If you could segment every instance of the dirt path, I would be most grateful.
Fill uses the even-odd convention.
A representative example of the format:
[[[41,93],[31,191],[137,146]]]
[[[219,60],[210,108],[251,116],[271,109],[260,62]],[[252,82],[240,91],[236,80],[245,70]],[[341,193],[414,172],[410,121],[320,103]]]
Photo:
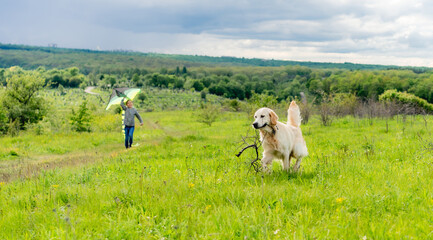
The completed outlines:
[[[42,171],[57,168],[70,167],[84,165],[99,162],[108,157],[116,156],[124,151],[125,151],[121,144],[110,144],[91,150],[71,152],[66,154],[56,154],[33,156],[20,158],[15,160],[1,161],[0,164],[0,182],[9,182],[19,178],[24,179],[35,177]]]
[[[87,87],[86,87],[84,91],[89,94],[96,95],[100,95],[97,93],[95,93],[91,91],[97,87],[93,86],[89,86]]]
[[[128,150],[125,149],[122,143],[113,143],[99,146],[99,147],[87,150],[82,150],[70,152],[63,154],[56,154],[38,155],[25,157],[23,156],[18,159],[0,161],[0,182],[9,182],[18,179],[27,179],[36,177],[43,171],[57,168],[74,167],[87,166],[93,164],[98,163],[110,158],[114,158],[127,152],[134,151],[143,147],[145,148],[152,145],[157,145],[164,140],[166,136],[174,136],[178,137],[186,135],[189,133],[188,131],[182,132],[164,128],[159,125],[157,121],[151,126],[154,128],[163,129],[166,134],[152,139],[138,142],[139,145]]]

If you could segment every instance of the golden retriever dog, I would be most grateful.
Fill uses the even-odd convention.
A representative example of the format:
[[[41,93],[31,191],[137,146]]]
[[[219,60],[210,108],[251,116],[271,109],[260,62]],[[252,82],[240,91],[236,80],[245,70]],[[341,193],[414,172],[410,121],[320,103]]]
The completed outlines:
[[[299,170],[302,158],[308,156],[308,151],[300,129],[301,121],[300,110],[295,101],[292,101],[288,110],[288,119],[287,124],[278,121],[278,116],[274,111],[268,108],[261,108],[255,112],[254,116],[255,120],[252,125],[255,129],[259,129],[260,133],[260,139],[264,148],[263,157],[261,160],[262,166],[265,171],[269,171],[268,167],[274,158],[281,159],[283,168],[285,171],[289,171],[291,159],[293,157],[297,159],[294,168],[295,172]]]

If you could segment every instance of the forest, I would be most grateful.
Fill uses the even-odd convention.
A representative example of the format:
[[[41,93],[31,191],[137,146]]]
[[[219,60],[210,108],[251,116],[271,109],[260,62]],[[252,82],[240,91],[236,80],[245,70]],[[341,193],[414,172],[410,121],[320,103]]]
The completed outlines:
[[[104,89],[115,87],[144,87],[148,86],[161,88],[194,90],[199,92],[204,91],[208,93],[232,99],[242,100],[251,98],[252,93],[272,95],[279,101],[299,98],[302,91],[308,98],[318,101],[325,95],[341,93],[352,94],[363,100],[372,99],[377,100],[381,94],[388,90],[395,90],[409,93],[433,103],[433,70],[418,72],[413,69],[367,70],[321,69],[300,66],[260,67],[249,66],[245,67],[234,66],[226,67],[219,66],[215,67],[196,66],[190,67],[183,65],[171,67],[164,67],[170,64],[164,64],[159,68],[119,67],[95,70],[89,73],[77,67],[59,68],[51,68],[40,66],[34,70],[45,79],[45,86],[52,88],[63,87],[74,88],[90,86],[99,86]],[[16,72],[27,70],[17,66],[11,66],[7,68],[0,69],[0,84],[6,87],[6,79]]]
[[[276,97],[279,102],[288,99],[299,98],[302,91],[309,99],[320,100],[324,94],[328,95],[339,93],[353,94],[362,100],[371,99],[376,99],[387,90],[395,89],[400,92],[406,92],[433,103],[433,71],[428,68],[353,64],[349,63],[339,64],[318,63],[238,58],[155,54],[124,51],[97,51],[81,49],[72,49],[4,44],[0,44],[0,81],[1,85],[6,86],[6,80],[10,75],[9,67],[18,66],[25,70],[34,70],[42,75],[46,80],[45,85],[55,89],[59,86],[73,88],[91,86],[98,86],[105,88],[122,86],[137,87],[150,86],[162,88],[202,91],[232,99],[242,100],[251,98],[252,93],[272,95]]]

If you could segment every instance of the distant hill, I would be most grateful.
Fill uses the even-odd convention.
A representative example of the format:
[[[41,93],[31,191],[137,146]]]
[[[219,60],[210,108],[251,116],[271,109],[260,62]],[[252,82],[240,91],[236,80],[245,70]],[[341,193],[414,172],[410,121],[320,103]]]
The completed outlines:
[[[273,67],[295,65],[303,66],[312,68],[325,69],[370,70],[405,69],[405,68],[422,72],[427,68],[400,67],[394,66],[363,64],[345,63],[307,62],[298,61],[269,60],[254,58],[219,57],[151,53],[145,53],[119,50],[115,51],[100,51],[84,49],[75,49],[7,44],[0,44],[0,68],[5,68],[18,65],[26,69],[35,69],[41,66],[48,68],[66,68],[74,66],[78,67],[84,73],[88,73],[94,71],[103,71],[109,69],[138,68],[145,69],[174,68],[178,66],[196,67],[203,66],[209,67],[216,66],[250,66]]]

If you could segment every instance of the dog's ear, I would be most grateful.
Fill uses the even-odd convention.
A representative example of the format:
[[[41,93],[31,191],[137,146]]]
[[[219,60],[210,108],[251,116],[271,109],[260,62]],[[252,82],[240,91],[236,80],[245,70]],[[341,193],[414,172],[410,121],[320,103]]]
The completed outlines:
[[[276,125],[278,120],[278,118],[277,114],[273,111],[271,109],[270,114],[270,121],[271,125]]]

